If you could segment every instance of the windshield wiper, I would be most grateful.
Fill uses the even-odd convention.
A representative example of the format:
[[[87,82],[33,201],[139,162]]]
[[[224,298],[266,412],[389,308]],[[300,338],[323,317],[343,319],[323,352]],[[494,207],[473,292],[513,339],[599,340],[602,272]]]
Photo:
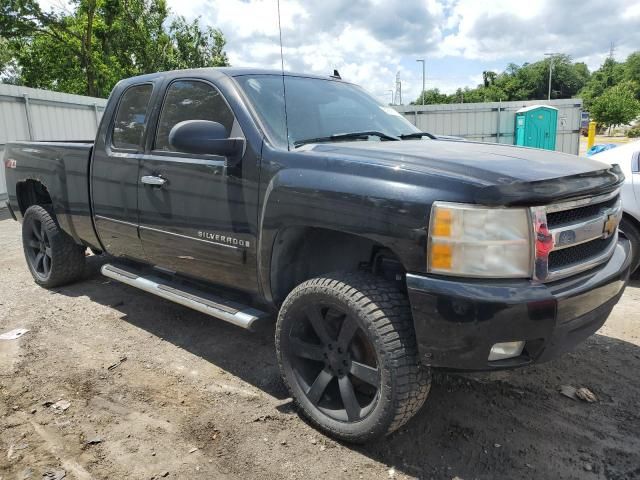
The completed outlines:
[[[408,139],[419,139],[426,136],[427,137],[431,139],[436,139],[438,138],[434,135],[430,133],[424,132],[413,132],[415,133],[403,134],[397,136],[403,140]]]
[[[387,140],[396,141],[400,138],[377,131],[361,131],[357,132],[340,133],[327,136],[294,141],[294,147],[298,147],[305,144],[314,143],[331,142],[336,140],[353,139],[365,138],[370,136],[374,136],[378,137],[382,140]]]

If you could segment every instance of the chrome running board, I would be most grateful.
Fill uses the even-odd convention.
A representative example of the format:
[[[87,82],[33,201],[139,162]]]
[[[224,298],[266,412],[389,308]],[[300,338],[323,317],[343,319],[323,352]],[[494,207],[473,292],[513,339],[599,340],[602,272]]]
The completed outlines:
[[[117,266],[110,264],[104,264],[101,269],[102,275],[179,304],[246,329],[250,329],[255,321],[268,316],[267,313],[250,307],[220,298],[192,288],[187,288],[182,285],[151,275],[142,275],[134,269],[122,266]]]

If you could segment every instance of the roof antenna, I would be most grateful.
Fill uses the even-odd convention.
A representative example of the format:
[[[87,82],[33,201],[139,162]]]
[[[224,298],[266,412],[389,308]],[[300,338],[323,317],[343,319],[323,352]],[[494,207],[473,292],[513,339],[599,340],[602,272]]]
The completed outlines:
[[[283,91],[284,111],[285,129],[287,144],[287,150],[290,150],[287,113],[286,92],[284,66],[283,52],[282,37],[280,7],[280,0],[277,0],[278,21],[279,35],[280,46],[281,60],[282,84]]]
[[[332,78],[341,79],[341,77],[337,69],[334,69],[333,71],[333,75],[331,75]]]

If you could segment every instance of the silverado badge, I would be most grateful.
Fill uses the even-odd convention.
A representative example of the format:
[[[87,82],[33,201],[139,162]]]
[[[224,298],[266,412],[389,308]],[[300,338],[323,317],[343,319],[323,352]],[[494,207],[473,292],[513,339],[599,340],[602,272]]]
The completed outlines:
[[[223,244],[232,246],[250,248],[250,241],[246,240],[240,239],[226,235],[221,235],[221,234],[203,231],[198,231],[198,238],[205,239],[211,241],[215,243]]]

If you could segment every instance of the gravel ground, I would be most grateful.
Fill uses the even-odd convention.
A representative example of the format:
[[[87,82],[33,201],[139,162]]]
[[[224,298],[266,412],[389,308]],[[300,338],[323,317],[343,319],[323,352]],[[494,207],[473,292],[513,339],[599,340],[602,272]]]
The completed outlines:
[[[427,404],[411,422],[389,438],[363,447],[337,443],[314,430],[297,415],[278,375],[270,324],[253,334],[99,276],[100,259],[92,256],[85,281],[49,292],[34,285],[22,257],[19,225],[0,209],[0,333],[22,327],[31,330],[16,341],[0,341],[0,480],[29,478],[38,479],[64,471],[67,479],[149,479],[156,478],[211,479],[353,478],[360,479],[423,478],[640,479],[640,281],[632,282],[604,328],[577,350],[551,363],[515,371],[482,376],[437,375]],[[558,393],[562,384],[589,388],[598,399],[594,404],[568,398]]]

